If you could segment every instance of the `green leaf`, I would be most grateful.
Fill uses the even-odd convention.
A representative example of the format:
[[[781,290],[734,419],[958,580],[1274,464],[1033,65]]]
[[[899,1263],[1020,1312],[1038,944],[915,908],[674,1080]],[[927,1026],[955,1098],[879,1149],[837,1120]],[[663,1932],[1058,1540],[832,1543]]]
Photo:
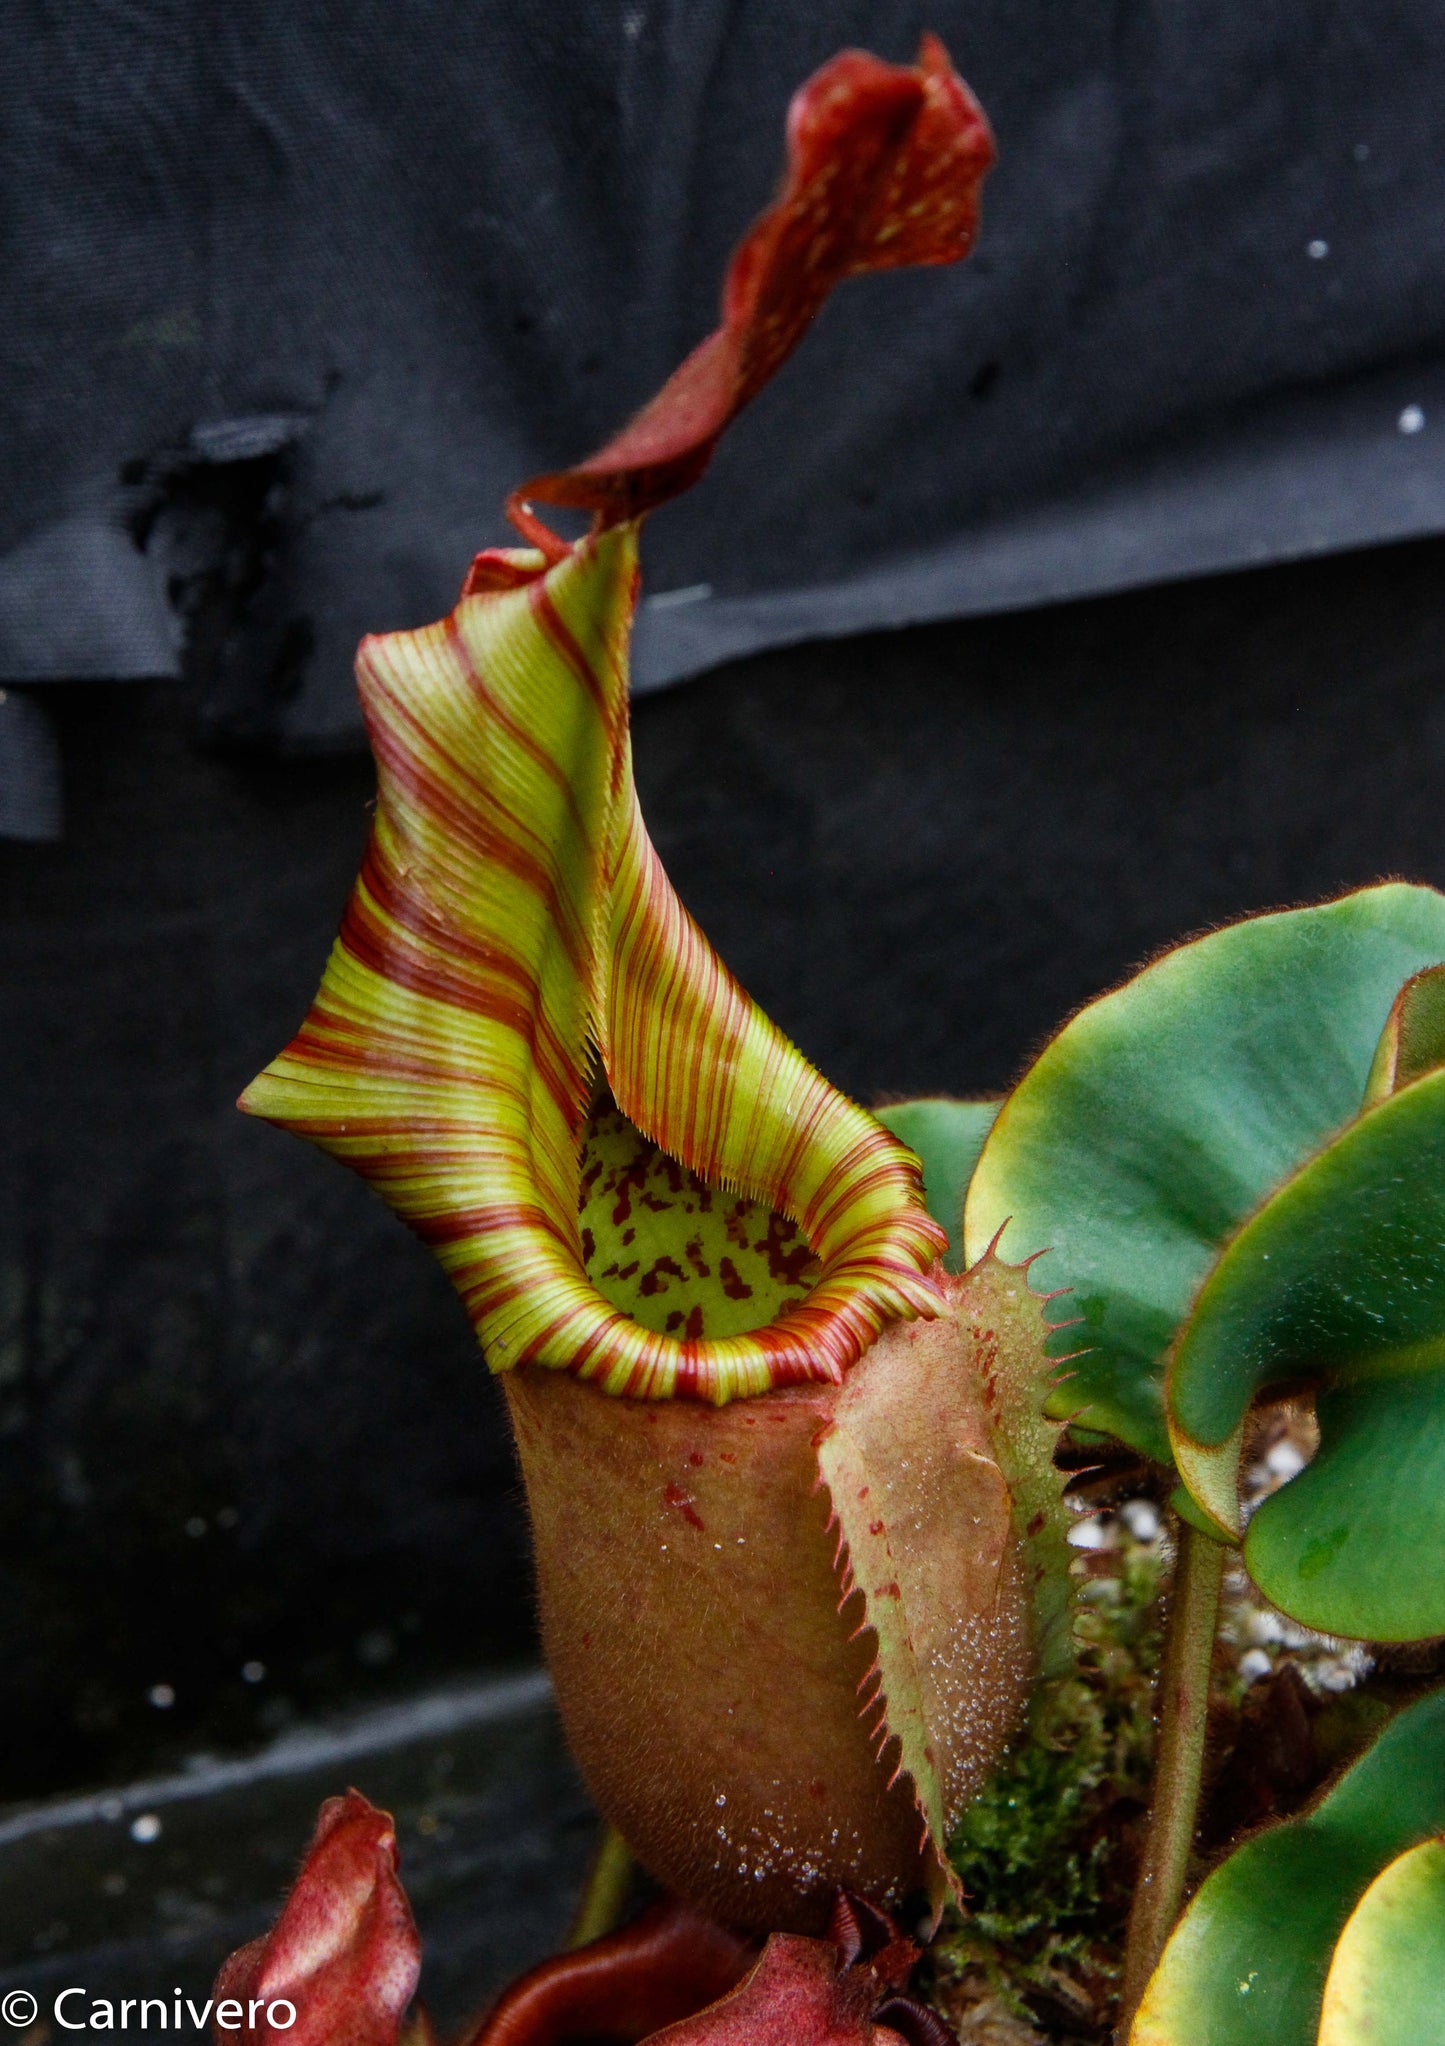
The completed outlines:
[[[1314,908],[1257,916],[1176,948],[1066,1024],[1003,1105],[969,1186],[965,1212],[965,1255],[975,1260],[1005,1223],[1004,1255],[1046,1251],[1037,1276],[1050,1287],[1070,1286],[1079,1323],[1055,1337],[1055,1354],[1084,1350],[1050,1404],[1166,1463],[1171,1453],[1163,1409],[1163,1358],[1223,1245],[1270,1193],[1359,1112],[1380,1034],[1402,981],[1445,958],[1445,897],[1431,889],[1390,882]]]
[[[1317,2046],[1445,2046],[1445,1841],[1435,1839],[1414,1847],[1391,1863],[1368,1888],[1348,1923],[1336,1949],[1324,1996]]]
[[[1261,1505],[1248,1529],[1245,1562],[1265,1595],[1302,1623],[1331,1633],[1405,1641],[1445,1632],[1445,1072],[1436,1072],[1379,1103],[1304,1167],[1245,1226],[1219,1259],[1181,1335],[1168,1376],[1169,1413],[1176,1460],[1193,1495],[1225,1529],[1236,1528],[1239,1449],[1244,1416],[1261,1386],[1302,1377],[1320,1381],[1320,1451],[1304,1472]]]
[[[1409,979],[1396,997],[1378,1044],[1366,1088],[1364,1105],[1368,1107],[1445,1063],[1445,966],[1425,970]]]
[[[1314,2046],[1326,1978],[1337,1942],[1361,1897],[1388,1862],[1445,1827],[1445,1692],[1437,1692],[1398,1715],[1312,1812],[1251,1839],[1207,1879],[1172,1935],[1130,2032],[1130,2046]]]
[[[923,1098],[885,1106],[874,1111],[878,1119],[919,1157],[922,1168],[928,1212],[949,1234],[949,1247],[942,1260],[947,1271],[962,1271],[963,1201],[971,1177],[1001,1103],[995,1100],[962,1101],[945,1098]]]

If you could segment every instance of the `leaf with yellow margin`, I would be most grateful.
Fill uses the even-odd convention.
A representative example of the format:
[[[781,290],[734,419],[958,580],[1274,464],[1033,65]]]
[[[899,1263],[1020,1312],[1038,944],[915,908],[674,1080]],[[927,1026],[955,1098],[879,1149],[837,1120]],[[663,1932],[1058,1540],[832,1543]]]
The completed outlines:
[[[1335,1950],[1325,1988],[1317,2046],[1445,2046],[1445,1841],[1438,1837],[1408,1850],[1385,1868],[1360,1898]]]
[[[1248,1839],[1207,1877],[1172,1934],[1135,2017],[1128,2046],[1315,2046],[1330,1959],[1353,1912],[1377,1875],[1400,1855],[1445,1826],[1445,1692],[1436,1692],[1401,1712],[1310,1811]]]

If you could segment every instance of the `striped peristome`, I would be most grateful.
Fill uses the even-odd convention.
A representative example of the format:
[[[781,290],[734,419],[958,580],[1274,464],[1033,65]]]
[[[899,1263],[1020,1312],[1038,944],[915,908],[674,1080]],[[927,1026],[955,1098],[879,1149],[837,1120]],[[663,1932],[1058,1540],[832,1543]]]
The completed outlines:
[[[438,624],[364,641],[357,672],[379,776],[373,835],[318,995],[296,1038],[247,1090],[242,1106],[307,1136],[363,1174],[433,1249],[457,1286],[493,1371],[533,1362],[570,1371],[616,1394],[725,1400],[800,1381],[838,1381],[888,1321],[938,1311],[932,1268],[944,1238],[924,1210],[916,1160],[873,1119],[827,1084],[736,983],[673,892],[643,825],[632,778],[626,649],[636,580],[636,523],[598,531],[551,566],[527,549],[491,556],[491,575]],[[765,1327],[695,1340],[642,1326],[599,1293],[584,1265],[578,1219],[581,1151],[599,1080],[643,1135],[714,1187],[764,1201],[796,1223],[820,1262],[816,1282]]]
[[[573,470],[536,478],[509,499],[509,516],[537,549],[490,550],[476,559],[455,612],[434,626],[364,642],[358,677],[380,777],[375,831],[320,992],[297,1038],[248,1090],[242,1105],[309,1136],[364,1174],[434,1249],[462,1296],[494,1370],[531,1361],[570,1371],[614,1393],[717,1401],[808,1380],[837,1382],[889,1320],[939,1311],[932,1267],[946,1240],[924,1210],[917,1161],[872,1119],[826,1084],[734,981],[672,892],[637,811],[629,742],[626,645],[636,581],[637,519],[701,475],[722,430],[791,352],[834,284],[867,271],[958,260],[972,246],[993,145],[986,118],[935,38],[926,36],[912,68],[845,50],[803,84],[789,108],[787,173],[776,199],[745,235],[724,280],[720,323],[619,436]],[[696,1292],[714,1253],[684,1239],[680,1257],[651,1253],[648,1281],[670,1269],[692,1294],[650,1328],[593,1285],[578,1219],[589,1114],[614,1108],[704,1185],[682,1198],[694,1229],[708,1188],[765,1204],[797,1227],[819,1264],[806,1292],[773,1288],[771,1319],[751,1330],[719,1312],[711,1335]],[[535,517],[529,498],[593,511],[594,532],[572,547]],[[732,1212],[751,1255],[772,1255],[773,1227]],[[637,1268],[623,1244],[606,1272]],[[735,1273],[732,1307],[750,1282]]]

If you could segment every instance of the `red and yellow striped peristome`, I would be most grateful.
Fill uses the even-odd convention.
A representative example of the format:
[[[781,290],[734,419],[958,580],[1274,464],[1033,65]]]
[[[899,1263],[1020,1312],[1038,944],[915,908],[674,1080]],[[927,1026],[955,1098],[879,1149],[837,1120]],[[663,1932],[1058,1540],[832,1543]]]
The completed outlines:
[[[993,143],[981,111],[932,37],[912,68],[845,51],[799,90],[789,115],[789,172],[778,199],[742,241],[724,286],[721,323],[628,428],[584,464],[528,485],[529,495],[594,512],[593,534],[569,547],[517,500],[512,516],[537,547],[479,555],[455,611],[436,625],[365,641],[357,670],[380,782],[373,838],[318,996],[297,1037],[244,1094],[242,1106],[308,1136],[361,1172],[434,1249],[459,1290],[494,1371],[532,1362],[567,1370],[616,1394],[725,1400],[803,1381],[837,1381],[889,1321],[938,1311],[932,1268],[944,1238],[924,1210],[916,1161],[879,1124],[828,1085],[737,985],[675,896],[642,824],[632,778],[626,649],[635,590],[638,516],[701,475],[723,426],[781,364],[836,281],[865,270],[957,260],[971,246]],[[817,1259],[811,1291],[778,1293],[756,1328],[727,1313],[709,1335],[696,1308],[651,1328],[601,1293],[589,1275],[578,1213],[588,1121],[603,1085],[644,1136],[697,1177],[699,1201],[722,1189],[791,1218]],[[713,1269],[699,1253],[688,1278]]]
[[[828,1085],[738,986],[675,896],[642,824],[631,771],[626,644],[636,578],[636,526],[624,524],[582,542],[552,569],[517,551],[519,587],[469,595],[439,624],[364,642],[357,670],[380,782],[372,840],[318,995],[297,1037],[247,1091],[242,1105],[314,1140],[362,1173],[433,1248],[461,1294],[493,1370],[533,1361],[568,1370],[618,1394],[726,1399],[804,1380],[837,1381],[888,1320],[936,1311],[930,1268],[942,1239],[923,1208],[916,1163],[879,1124]],[[584,1268],[579,1226],[580,1155],[599,1069],[620,1109],[658,1146],[713,1185],[757,1197],[796,1220],[822,1265],[812,1291],[750,1334],[688,1340],[642,1326],[599,1293]]]

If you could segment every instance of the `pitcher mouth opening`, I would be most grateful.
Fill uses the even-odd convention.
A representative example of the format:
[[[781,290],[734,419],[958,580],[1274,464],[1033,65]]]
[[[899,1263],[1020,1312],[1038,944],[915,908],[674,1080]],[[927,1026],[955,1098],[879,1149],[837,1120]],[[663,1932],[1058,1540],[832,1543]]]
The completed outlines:
[[[688,1342],[756,1333],[808,1298],[822,1272],[822,1262],[797,1224],[764,1201],[719,1186],[682,1164],[645,1136],[604,1089],[594,1105],[582,1145],[579,1211],[582,1258],[589,1279],[605,1299],[644,1328]]]

